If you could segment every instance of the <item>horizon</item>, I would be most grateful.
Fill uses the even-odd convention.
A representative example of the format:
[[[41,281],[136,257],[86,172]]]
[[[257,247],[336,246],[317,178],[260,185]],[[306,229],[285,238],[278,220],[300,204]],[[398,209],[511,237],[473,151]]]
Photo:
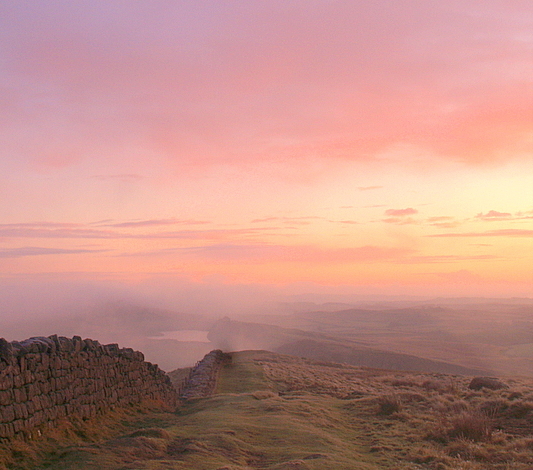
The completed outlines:
[[[44,305],[67,304],[75,298],[124,298],[181,311],[250,308],[260,302],[306,295],[325,298],[416,296],[422,298],[533,298],[533,7],[529,2],[496,0],[431,3],[409,0],[369,2],[278,1],[193,3],[156,1],[143,4],[95,1],[86,4],[55,0],[43,3],[13,3],[0,5],[0,102],[2,106],[0,164],[0,294],[7,316],[17,311],[21,321]]]

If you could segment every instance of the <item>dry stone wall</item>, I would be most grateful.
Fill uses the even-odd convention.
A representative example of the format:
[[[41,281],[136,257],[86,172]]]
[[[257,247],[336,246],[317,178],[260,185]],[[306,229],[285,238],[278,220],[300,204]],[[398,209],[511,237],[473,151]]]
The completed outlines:
[[[209,353],[193,367],[188,377],[180,387],[180,398],[183,400],[208,397],[214,392],[219,374],[223,364],[230,360],[230,356],[224,353],[220,350],[214,350]]]
[[[49,337],[35,337],[19,342],[8,342],[0,337],[0,438],[9,439],[17,436],[30,437],[40,434],[42,430],[52,427],[65,417],[75,416],[85,419],[101,414],[114,408],[126,406],[146,400],[156,400],[173,409],[177,406],[178,396],[167,375],[156,365],[144,361],[143,354],[128,348],[119,348],[117,344],[102,345],[96,341],[79,337],[69,338],[54,335]]]

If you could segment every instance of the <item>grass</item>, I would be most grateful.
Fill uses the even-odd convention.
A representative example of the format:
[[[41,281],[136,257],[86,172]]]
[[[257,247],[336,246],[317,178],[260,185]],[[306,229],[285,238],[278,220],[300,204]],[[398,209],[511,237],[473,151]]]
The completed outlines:
[[[358,470],[483,470],[524,470],[533,468],[533,387],[527,381],[515,380],[507,390],[468,391],[469,378],[436,374],[417,374],[366,369],[340,364],[331,364],[269,353],[248,351],[233,354],[233,362],[223,367],[215,396],[210,398],[190,400],[173,413],[150,410],[139,410],[108,418],[107,423],[94,423],[85,431],[66,430],[38,452],[34,443],[18,443],[19,465],[30,447],[35,454],[30,463],[9,469],[150,470],[176,469],[219,470],[315,470],[328,468]]]

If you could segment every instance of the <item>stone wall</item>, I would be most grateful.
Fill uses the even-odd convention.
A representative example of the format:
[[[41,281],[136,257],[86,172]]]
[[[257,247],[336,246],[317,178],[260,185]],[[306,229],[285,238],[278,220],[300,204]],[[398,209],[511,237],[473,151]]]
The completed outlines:
[[[180,392],[180,398],[184,400],[198,398],[202,398],[210,396],[214,392],[219,374],[223,364],[230,360],[230,356],[224,353],[220,350],[214,350],[209,353],[193,367],[188,377],[179,388]]]
[[[9,439],[17,436],[29,438],[40,434],[42,430],[52,427],[65,417],[76,416],[85,420],[114,408],[126,406],[146,400],[156,400],[168,407],[176,408],[178,399],[177,393],[166,374],[156,365],[144,361],[143,354],[128,348],[119,348],[117,344],[102,345],[96,341],[75,337],[71,339],[54,335],[49,337],[37,337],[18,342],[8,342],[0,337],[0,438]]]

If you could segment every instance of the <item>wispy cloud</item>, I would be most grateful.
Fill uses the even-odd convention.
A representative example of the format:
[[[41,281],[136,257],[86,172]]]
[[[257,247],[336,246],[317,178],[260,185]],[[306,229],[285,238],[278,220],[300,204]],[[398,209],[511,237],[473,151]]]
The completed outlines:
[[[41,224],[5,224],[0,226],[0,238],[39,238],[48,239],[52,238],[63,239],[156,239],[179,239],[202,240],[214,240],[241,236],[245,236],[275,231],[278,227],[261,227],[226,229],[191,230],[166,231],[143,233],[139,233],[123,232],[119,230],[113,230],[91,229],[79,224],[74,224],[74,226],[59,224],[58,225],[52,224],[49,226]],[[152,225],[148,224],[147,226],[158,226],[158,223]],[[120,226],[112,228],[122,228]]]
[[[295,225],[308,225],[317,220],[324,220],[324,217],[314,216],[304,216],[302,217],[271,217],[254,219],[250,222],[253,223],[278,222],[286,224]]]
[[[472,237],[533,237],[533,230],[525,229],[502,229],[500,230],[495,230],[483,232],[475,232],[453,233],[446,233],[440,234],[426,235],[426,237],[441,238],[449,238]]]
[[[429,225],[441,228],[454,228],[460,226],[461,222],[450,216],[436,216],[434,217],[429,217],[426,221]]]
[[[356,225],[361,223],[354,220],[329,220],[329,222],[336,223],[344,224],[349,225]]]
[[[43,228],[48,229],[71,229],[81,227],[83,227],[83,224],[77,223],[66,223],[43,221],[37,221],[39,222],[16,223],[4,224],[0,224],[0,229],[26,229],[24,228],[33,229],[39,229]]]
[[[4,249],[0,250],[0,258],[16,258],[33,256],[52,255],[82,254],[85,253],[97,253],[109,250],[98,250],[76,249],[44,248],[46,247],[19,247],[21,248]]]
[[[410,217],[392,217],[390,218],[382,219],[382,221],[389,224],[406,225],[412,225],[420,223],[418,222],[414,219]]]
[[[158,226],[181,225],[199,225],[208,224],[211,222],[191,219],[185,219],[170,218],[166,219],[159,219],[137,220],[124,222],[106,223],[101,225],[106,227],[127,228],[131,228],[154,227]]]
[[[381,189],[384,187],[382,186],[360,186],[356,188],[360,191],[367,191],[372,190]]]
[[[346,248],[326,248],[313,245],[294,246],[259,243],[255,244],[245,243],[240,244],[230,243],[222,243],[202,246],[189,247],[126,253],[117,256],[166,256],[170,255],[183,256],[192,256],[200,259],[232,262],[236,261],[241,262],[245,261],[253,263],[272,262],[290,262],[306,264],[323,263],[329,264],[387,262],[392,261],[407,260],[415,251],[409,248],[405,248],[378,246],[366,246]]]
[[[415,264],[436,263],[449,263],[467,261],[479,261],[499,259],[502,258],[494,255],[435,255],[431,256],[429,255],[427,256],[414,256],[408,259],[406,262]]]
[[[480,219],[487,221],[491,221],[508,220],[512,218],[512,214],[507,212],[501,212],[493,210],[491,210],[485,214],[481,213],[478,213],[475,217],[475,218]]]
[[[26,225],[17,226],[14,224],[11,226],[0,225],[0,238],[65,238],[63,239],[74,238],[87,239],[94,238],[98,239],[132,237],[125,234],[119,234],[113,231],[107,231],[84,228],[72,228],[68,227],[62,228],[51,228]]]
[[[145,179],[146,177],[142,175],[138,174],[110,174],[108,175],[102,174],[100,175],[92,175],[91,178],[104,181],[111,181],[132,182],[139,181]]]
[[[408,207],[410,208],[400,209],[389,209],[385,211],[385,215],[395,217],[401,217],[418,214],[418,210]]]
[[[486,213],[478,213],[475,217],[475,219],[479,219],[485,221],[501,221],[522,220],[533,219],[531,212],[518,212],[514,214],[507,212],[500,212],[495,210],[491,210]]]

